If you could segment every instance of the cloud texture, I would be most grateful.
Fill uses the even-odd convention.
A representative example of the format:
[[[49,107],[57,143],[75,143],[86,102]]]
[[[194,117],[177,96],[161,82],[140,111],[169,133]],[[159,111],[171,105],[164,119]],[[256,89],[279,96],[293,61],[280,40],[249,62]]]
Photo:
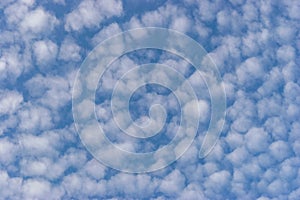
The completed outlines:
[[[284,199],[297,200],[300,195],[300,71],[299,67],[300,63],[300,5],[299,1],[243,0],[199,0],[145,2],[137,5],[132,10],[133,1],[127,0],[104,1],[100,0],[67,1],[59,0],[51,2],[30,0],[0,1],[0,187],[0,199],[85,199],[89,198],[102,199]],[[99,82],[96,94],[96,113],[99,123],[110,133],[107,137],[121,148],[130,151],[152,151],[170,142],[178,128],[180,106],[170,91],[165,88],[153,85],[139,88],[131,99],[131,117],[141,124],[147,122],[148,112],[153,102],[162,104],[168,112],[166,123],[159,136],[141,141],[121,133],[112,119],[110,108],[111,93],[116,82],[131,68],[143,64],[156,62],[172,67],[182,74],[195,89],[201,107],[199,129],[195,140],[182,157],[171,165],[156,172],[141,174],[128,174],[107,167],[95,160],[82,144],[75,129],[72,114],[71,94],[77,71],[84,59],[95,46],[109,37],[126,30],[146,26],[154,26],[174,29],[190,36],[205,48],[218,67],[224,82],[227,97],[226,120],[221,136],[212,152],[202,160],[198,156],[201,145],[210,120],[211,108],[210,94],[203,78],[188,62],[167,52],[149,49],[128,53],[112,63]],[[161,73],[155,78],[165,80],[168,74]]]

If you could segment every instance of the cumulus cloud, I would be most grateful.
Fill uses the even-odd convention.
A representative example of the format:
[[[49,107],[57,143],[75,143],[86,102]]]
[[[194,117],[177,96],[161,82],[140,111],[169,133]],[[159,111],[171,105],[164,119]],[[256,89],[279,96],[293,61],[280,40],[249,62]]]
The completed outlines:
[[[145,13],[141,18],[141,22],[138,22],[137,19],[132,19],[131,23],[133,23],[134,24],[129,26],[133,27],[136,26],[140,23],[141,23],[145,26],[157,26],[162,27],[160,26],[171,28],[179,31],[184,33],[185,32],[189,31],[189,29],[192,24],[190,21],[190,19],[186,16],[187,14],[184,9],[182,9],[179,7],[171,4],[167,4],[164,6],[162,6],[156,10],[149,12]]]
[[[22,186],[22,198],[29,199],[40,199],[44,197],[46,194],[49,199],[54,199],[58,197],[62,197],[63,193],[63,191],[59,188],[51,185],[51,183],[45,180],[41,179],[29,179],[23,182],[25,183]]]
[[[0,145],[1,143],[0,153],[1,157],[0,161],[2,165],[6,166],[14,162],[17,157],[18,149],[18,144],[17,144],[9,139],[5,137],[1,140]]]
[[[34,10],[27,13],[24,17],[20,23],[20,29],[23,34],[26,34],[26,32],[30,32],[38,34],[41,33],[45,32],[50,31],[58,24],[58,21],[55,16],[52,15],[46,11],[42,8],[38,8]]]
[[[0,189],[0,199],[60,199],[100,199],[288,199],[297,200],[300,195],[299,169],[300,165],[300,128],[299,35],[299,1],[288,0],[283,2],[239,0],[222,1],[194,0],[186,0],[182,2],[164,2],[152,5],[137,12],[131,9],[131,1],[121,1],[85,0],[76,2],[56,0],[47,4],[32,0],[2,0],[0,4],[0,27]],[[146,26],[155,26],[174,29],[187,34],[203,45],[220,70],[227,96],[226,120],[222,134],[211,153],[199,161],[198,154],[210,120],[211,110],[210,93],[204,80],[187,62],[168,53],[151,50],[132,52],[121,57],[110,66],[99,81],[96,96],[95,114],[108,137],[115,145],[129,151],[150,151],[160,148],[172,140],[179,126],[179,105],[174,96],[166,90],[148,86],[139,88],[130,100],[131,116],[138,123],[142,123],[149,119],[149,108],[153,102],[162,104],[168,113],[161,135],[142,141],[133,138],[121,132],[114,122],[110,107],[111,94],[118,79],[135,66],[152,62],[159,62],[173,67],[191,83],[199,100],[201,118],[198,133],[194,142],[181,158],[167,167],[152,173],[138,174],[123,173],[105,166],[93,158],[80,141],[73,123],[71,101],[72,85],[82,61],[94,46],[111,36],[131,28],[138,28]],[[152,77],[164,81],[169,81],[170,73],[159,73]],[[192,118],[196,102],[182,107]],[[133,86],[143,78],[138,73],[132,81],[124,82]],[[82,105],[82,114],[90,106]],[[91,74],[90,82],[99,80]],[[90,136],[90,140],[97,143],[94,138]]]
[[[33,44],[33,51],[36,58],[37,64],[40,66],[44,66],[48,64],[56,58],[58,49],[56,44],[49,40],[47,41],[38,41]]]
[[[31,60],[25,53],[21,56],[20,51],[21,51],[19,46],[11,46],[8,48],[3,48],[2,54],[0,58],[0,73],[1,71],[0,77],[0,81],[3,82],[13,82],[25,71],[27,67],[29,67]]]
[[[255,87],[255,85],[260,84],[260,82],[264,75],[264,70],[263,66],[258,58],[253,57],[246,60],[237,70],[237,76],[240,83],[243,87]]]
[[[2,115],[7,114],[11,114],[15,112],[19,107],[20,105],[23,101],[23,96],[19,93],[16,91],[2,91],[0,97],[0,114]]]
[[[108,18],[121,15],[122,11],[122,2],[118,0],[115,0],[107,2],[102,0],[85,0],[78,5],[78,7],[66,16],[66,20],[65,29],[68,31],[73,31],[71,30],[78,31],[82,29],[82,28],[86,28],[99,27],[102,21]]]
[[[46,108],[40,106],[36,106],[28,104],[18,111],[19,122],[19,126],[20,131],[24,131],[28,132],[35,131],[33,132],[45,130],[50,128],[53,126],[52,117],[50,111]]]
[[[257,128],[253,128],[249,130],[245,137],[246,145],[248,149],[251,153],[259,153],[265,151],[268,146],[268,134],[262,129]]]
[[[160,186],[160,191],[164,193],[168,196],[176,196],[180,193],[181,193],[184,187],[185,178],[184,177],[178,170],[174,170],[174,171],[167,175],[163,181],[162,182]]]
[[[77,61],[81,60],[80,50],[81,50],[80,46],[78,45],[72,40],[68,38],[66,38],[63,42],[61,46],[60,47],[59,54],[59,58],[65,61]]]
[[[103,28],[99,33],[95,34],[95,35],[92,40],[93,45],[95,46],[99,44],[101,42],[118,33],[122,32],[122,31],[118,24],[117,23],[113,23],[108,26]]]

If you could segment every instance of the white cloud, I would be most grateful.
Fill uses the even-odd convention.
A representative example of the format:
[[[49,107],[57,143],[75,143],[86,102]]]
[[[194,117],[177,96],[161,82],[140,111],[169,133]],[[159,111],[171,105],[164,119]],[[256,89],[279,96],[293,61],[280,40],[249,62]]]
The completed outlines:
[[[0,164],[3,168],[0,175],[0,195],[1,199],[43,199],[46,195],[47,199],[75,198],[86,199],[90,198],[125,199],[169,199],[290,199],[297,200],[300,194],[299,185],[300,125],[298,121],[300,113],[299,102],[299,41],[298,37],[299,1],[286,1],[282,2],[234,0],[228,2],[187,0],[179,5],[168,2],[148,11],[137,14],[122,9],[122,1],[105,2],[98,0],[88,0],[75,3],[62,0],[55,0],[51,8],[31,0],[23,0],[15,1],[5,0],[0,2],[0,7],[4,10],[1,16],[0,51],[0,116]],[[156,26],[170,28],[189,33],[206,48],[219,68],[225,84],[228,99],[227,120],[219,142],[209,156],[199,162],[198,153],[204,131],[202,125],[198,137],[183,157],[171,166],[154,173],[144,174],[133,174],[121,173],[105,167],[101,163],[91,158],[80,142],[73,126],[57,124],[60,118],[65,119],[70,99],[71,85],[80,61],[90,49],[83,44],[80,38],[91,39],[92,47],[110,36],[125,29],[144,26]],[[112,90],[116,80],[136,64],[130,57],[125,56],[114,64],[100,83],[103,90],[98,95],[103,95]],[[203,116],[209,115],[209,95],[204,81],[195,72],[188,79],[202,98]],[[96,111],[104,128],[110,133],[118,133],[109,110],[110,102],[107,98]],[[116,134],[112,137],[116,143],[131,150],[152,148],[150,144],[140,145],[125,137]],[[175,67],[180,73],[187,74],[189,70],[186,64],[163,55],[159,61]],[[172,133],[177,129],[176,119],[172,118],[167,126],[167,137],[172,138]],[[58,25],[68,31],[81,31],[80,36],[76,33],[69,35],[61,35],[61,31],[55,32]],[[56,6],[74,8],[70,13],[51,12]],[[176,100],[166,101],[162,98],[157,100],[168,108],[176,107]],[[44,71],[49,66],[60,66],[61,62],[67,64],[55,70],[55,76]],[[148,94],[144,103],[150,103],[156,96]],[[46,75],[40,75],[34,69],[37,65]],[[110,20],[115,16],[120,17],[127,16],[119,21]],[[157,79],[167,79],[167,75],[160,74]],[[144,53],[138,55],[146,57],[153,54]],[[57,126],[67,126],[58,130],[53,130]],[[152,60],[137,58],[139,62]],[[95,34],[91,36],[90,27]],[[130,9],[127,3],[124,8]],[[194,112],[191,105],[189,111]],[[202,121],[207,122],[205,117]]]
[[[269,44],[270,39],[271,35],[270,31],[267,29],[263,29],[255,32],[250,32],[242,38],[242,41],[243,45],[241,46],[242,54],[248,57],[255,56],[257,55],[259,51],[261,51],[265,50],[264,47],[264,46]]]
[[[2,2],[1,0],[0,7],[1,8],[3,8],[13,2],[15,0],[3,0]]]
[[[0,173],[0,186],[1,188],[5,188],[5,190],[0,190],[0,195],[2,198],[6,198],[8,199],[12,197],[18,198],[22,198],[20,197],[20,193],[22,184],[22,178],[18,177],[10,177],[6,171],[1,170]]]
[[[50,164],[44,161],[46,159],[41,159],[37,161],[35,160],[22,160],[20,166],[21,164],[21,173],[25,175],[26,176],[38,176],[45,175],[49,169],[47,169],[47,165],[49,165]]]
[[[19,0],[19,2],[23,3],[30,6],[34,5],[36,2],[35,0]]]
[[[96,160],[94,159],[91,160],[85,164],[84,169],[84,170],[87,174],[89,176],[97,180],[99,180],[103,178],[105,174],[106,170],[106,167],[105,167]]]
[[[125,23],[125,27],[128,29],[140,28],[143,27],[141,20],[139,19],[135,16],[133,16],[130,20],[129,22]]]
[[[49,110],[43,107],[38,106],[34,106],[29,104],[28,105],[19,110],[17,114],[19,118],[19,125],[18,127],[20,131],[33,132],[31,131],[38,132],[36,131],[46,130],[52,127],[53,125],[52,118],[51,114]]]
[[[255,179],[259,179],[261,176],[263,172],[262,168],[260,167],[259,163],[257,163],[255,158],[251,158],[253,159],[248,161],[250,162],[246,162],[243,166],[242,164],[241,171],[242,171],[244,176],[246,177],[244,178],[251,179],[249,178]]]
[[[225,191],[229,183],[230,183],[231,177],[230,173],[228,171],[222,170],[224,171],[219,171],[214,173],[208,177],[204,184],[205,188],[206,186],[207,191],[206,191],[209,196],[212,196],[214,192],[215,193],[219,194]]]
[[[267,190],[271,197],[276,197],[285,192],[286,190],[287,192],[287,184],[284,183],[284,181],[277,179],[275,180],[271,183],[269,185],[267,188]]]
[[[282,2],[285,4],[287,11],[288,16],[292,19],[297,20],[299,20],[300,19],[300,15],[299,12],[296,11],[298,11],[300,7],[300,3],[297,1],[284,1],[286,2]]]
[[[66,20],[65,29],[68,31],[78,31],[82,29],[82,28],[86,28],[99,27],[102,21],[113,16],[120,16],[122,12],[122,2],[118,0],[109,1],[109,2],[101,0],[86,0],[82,2],[81,2],[78,7],[66,16]]]
[[[288,198],[292,200],[297,200],[297,199],[300,195],[300,189],[295,189],[294,191],[289,194]]]
[[[185,10],[180,7],[177,6],[170,3],[167,3],[156,10],[144,13],[141,17],[140,21],[136,18],[133,17],[129,23],[129,27],[133,28],[140,27],[141,27],[141,22],[144,26],[165,27],[169,27],[169,28],[177,30],[184,33],[191,30],[190,29],[192,23],[188,17],[185,15],[187,15]]]
[[[258,10],[256,6],[254,5],[252,5],[254,4],[249,2],[242,7],[243,11],[242,14],[243,12],[243,19],[249,21],[253,21],[257,20],[258,14]]]
[[[7,138],[4,138],[0,140],[0,163],[5,166],[6,165],[8,165],[15,161],[18,151],[18,144],[16,144],[11,141]]]
[[[269,73],[266,77],[265,81],[261,87],[258,90],[259,93],[264,96],[271,96],[274,92],[278,92],[278,91],[284,82],[282,73],[279,68],[275,67],[269,72]]]
[[[237,76],[240,84],[245,87],[246,86],[250,87],[257,83],[259,81],[264,77],[265,71],[264,73],[264,68],[259,59],[255,57],[254,57],[246,60],[237,70]]]
[[[58,21],[55,16],[52,15],[46,11],[42,8],[36,8],[36,9],[27,13],[22,20],[20,24],[20,29],[21,33],[25,34],[29,32],[32,33],[38,34],[47,32],[51,32],[58,23]]]
[[[33,156],[42,157],[47,156],[51,157],[55,157],[59,154],[58,153],[55,147],[57,145],[54,143],[58,142],[58,141],[52,138],[52,139],[44,135],[42,136],[36,136],[28,134],[22,134],[19,139],[22,150],[24,152],[23,155]]]
[[[181,16],[181,17],[174,18],[170,27],[171,28],[179,31],[184,33],[190,30],[191,23],[189,19],[185,16]]]
[[[239,147],[241,148],[237,148],[232,152],[226,156],[234,166],[240,166],[245,163],[243,162],[250,156],[246,149],[243,147]]]
[[[40,75],[37,75],[29,80],[24,84],[31,97],[36,98],[38,99],[36,101],[49,108],[53,109],[53,111],[56,111],[67,103],[71,101],[71,91],[70,80],[67,80],[61,77],[55,76],[50,76],[44,77]]]
[[[175,196],[181,193],[185,186],[184,187],[185,178],[179,170],[176,169],[173,171],[164,178],[161,183],[160,187],[159,187],[161,192],[162,192],[168,196],[173,197],[171,196]]]
[[[196,11],[202,21],[209,22],[213,21],[215,18],[218,10],[220,10],[222,6],[222,3],[211,2],[207,0],[203,1],[196,1],[198,8]]]
[[[152,195],[156,190],[160,181],[156,179],[158,178],[153,178],[150,176],[146,174],[140,174],[136,175],[123,173],[119,173],[110,178],[107,183],[107,195],[110,196],[115,197],[120,195],[124,197],[125,198],[146,198]]]
[[[20,52],[20,47],[17,45],[6,48],[2,48],[2,54],[0,58],[0,80],[3,81],[13,82],[25,71],[28,66],[30,62],[30,58],[26,57],[26,53],[22,54]]]
[[[22,198],[25,199],[43,199],[46,195],[48,199],[53,199],[62,198],[63,194],[64,194],[61,188],[57,188],[51,185],[51,183],[45,180],[41,179],[29,179],[25,181],[24,182],[22,186]]]
[[[149,26],[162,26],[166,24],[167,19],[165,15],[169,15],[171,13],[169,12],[163,12],[166,10],[162,8],[158,11],[154,11],[146,13],[142,16],[141,20],[144,25]],[[172,10],[173,9],[177,9],[173,6],[171,6]],[[169,8],[171,7],[170,6],[168,7]],[[134,22],[136,21],[131,21]]]
[[[233,130],[238,131],[236,132],[244,133],[248,131],[253,125],[252,119],[245,116],[242,116],[238,118],[233,122],[232,126]]]
[[[65,39],[60,47],[59,54],[59,58],[65,61],[79,61],[81,60],[81,56],[80,53],[81,47],[78,45],[72,40],[67,38],[68,39]]]
[[[2,123],[0,125],[0,135],[11,132],[8,130],[10,130],[16,127],[18,123],[18,119],[16,115],[9,115],[7,116],[8,115],[4,116],[4,118],[7,117],[6,119],[2,120]]]
[[[275,31],[276,31],[275,33],[276,35],[274,36],[277,36],[277,40],[282,43],[285,44],[283,43],[288,43],[292,41],[295,38],[296,30],[290,26],[285,24],[286,23],[281,23],[279,27],[277,27]]]
[[[11,114],[15,112],[20,106],[23,101],[23,96],[19,93],[16,91],[1,91],[0,96],[0,115],[7,114]]]
[[[264,98],[258,102],[257,101],[258,116],[260,119],[264,119],[268,117],[274,116],[278,116],[283,113],[281,103],[282,100],[280,96],[279,95],[275,95],[269,98]]]
[[[236,99],[234,103],[231,107],[228,108],[228,111],[227,116],[231,118],[232,120],[236,120],[242,117],[245,117],[251,119],[255,118],[257,115],[257,108],[255,102],[250,99],[249,100],[241,90],[241,93],[237,92],[237,96],[241,95],[240,96],[238,99],[236,96]]]
[[[287,102],[295,102],[295,103],[299,102],[299,97],[298,95],[300,91],[300,86],[297,84],[293,82],[288,82],[284,87],[284,95]]]
[[[205,196],[202,191],[204,189],[200,188],[200,186],[196,183],[192,183],[188,185],[187,185],[183,191],[180,195],[179,199],[185,200],[186,199],[193,200],[206,199]]]
[[[20,23],[24,18],[28,12],[29,10],[29,6],[20,2],[16,2],[16,3],[10,5],[4,10],[5,16],[6,14],[6,19],[8,23],[8,24],[13,25]]]
[[[49,40],[44,41],[43,39],[42,41],[38,41],[33,44],[33,51],[36,58],[37,63],[39,66],[43,66],[47,65],[56,58],[58,50],[58,48],[56,44]]]
[[[243,145],[243,135],[237,133],[233,131],[231,131],[231,133],[230,131],[225,139],[228,144],[229,145],[231,149],[235,149]]]
[[[210,33],[211,33],[212,30],[206,26],[206,25],[199,21],[196,21],[194,27],[197,33],[203,41],[208,38]]]
[[[269,138],[268,133],[267,133],[261,128],[251,128],[247,133],[245,136],[245,140],[247,148],[250,152],[254,154],[259,153],[264,151],[268,148],[268,144]]]
[[[287,159],[281,163],[280,167],[280,171],[279,174],[281,179],[289,180],[293,180],[296,176],[297,177],[298,170],[297,170],[296,166],[299,166],[299,159],[295,158],[290,158],[292,159]]]
[[[280,161],[284,160],[284,159],[289,157],[291,154],[292,153],[290,148],[288,144],[286,142],[279,140],[277,141],[272,143],[269,148],[270,150],[271,155],[277,160]]]
[[[62,184],[63,187],[67,195],[68,196],[72,198],[90,198],[97,195],[98,196],[102,196],[104,195],[106,190],[105,183],[103,182],[98,182],[89,178],[76,173],[74,173],[64,177]]]
[[[237,33],[240,32],[244,25],[242,19],[242,17],[239,12],[236,11],[238,10],[230,9],[229,8],[220,11],[212,17],[210,13],[206,15],[210,17],[210,20],[212,20],[216,17],[215,16],[217,17],[217,22],[218,26],[217,27],[219,31],[224,33],[237,32]],[[210,11],[205,11],[203,12],[207,13]],[[213,4],[212,6],[214,6]]]
[[[60,4],[65,5],[65,0],[54,0],[54,2]]]
[[[101,42],[118,33],[122,32],[121,28],[120,27],[117,23],[114,23],[110,24],[111,25],[105,27],[100,31],[96,34],[95,35],[92,39],[93,46],[95,46],[99,44]]]
[[[287,45],[280,47],[277,51],[277,58],[279,62],[283,62],[287,63],[294,60],[295,58],[295,49],[293,47]]]
[[[28,179],[24,184],[22,190],[23,188],[23,193],[26,195],[23,197],[28,198],[41,198],[45,195],[49,194],[51,191],[51,185],[49,182],[42,180],[38,180]]]
[[[280,117],[272,117],[266,120],[265,126],[267,131],[272,134],[272,137],[276,140],[287,140],[288,136],[286,133],[288,132],[286,125],[286,124],[282,118]]]

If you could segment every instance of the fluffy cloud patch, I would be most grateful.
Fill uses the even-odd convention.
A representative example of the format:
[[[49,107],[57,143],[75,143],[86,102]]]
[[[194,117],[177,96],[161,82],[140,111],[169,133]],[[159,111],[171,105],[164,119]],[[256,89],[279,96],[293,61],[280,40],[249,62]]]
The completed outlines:
[[[20,24],[20,29],[23,34],[25,34],[28,32],[30,32],[38,34],[45,32],[51,31],[58,23],[58,21],[55,16],[52,15],[46,11],[42,8],[38,8],[34,10],[27,13],[22,20]]]
[[[0,6],[0,96],[0,199],[77,199],[226,199],[287,199],[298,200],[300,193],[300,158],[300,127],[299,36],[299,1],[288,0],[283,2],[239,0],[222,1],[190,0],[178,2],[142,3],[132,9],[132,1],[118,1],[88,0],[76,1],[55,0],[47,3],[33,0],[2,0]],[[201,120],[195,141],[180,159],[164,169],[152,173],[142,174],[127,174],[107,167],[93,158],[80,141],[73,123],[71,101],[72,85],[82,61],[94,46],[115,34],[131,28],[139,28],[146,26],[154,26],[173,29],[187,34],[200,43],[207,50],[219,69],[224,83],[227,96],[227,114],[223,131],[214,149],[206,158],[199,160],[198,155],[210,118],[210,95],[205,82],[182,58],[149,49],[130,53],[120,58],[110,66],[98,83],[95,112],[109,139],[119,147],[131,151],[146,151],[161,147],[172,139],[179,126],[176,116],[178,103],[166,91],[146,86],[138,89],[130,104],[132,111],[131,116],[139,123],[148,118],[148,109],[153,101],[163,105],[169,113],[167,123],[162,132],[163,137],[154,137],[142,142],[122,133],[115,124],[110,110],[110,95],[117,80],[134,66],[151,62],[163,63],[172,67],[182,74],[194,88],[201,108]],[[172,79],[168,73],[161,73],[152,77],[166,81]],[[195,104],[191,104],[184,109],[193,117]],[[141,79],[141,73],[127,84],[136,85],[135,79]],[[90,81],[98,81],[98,77],[92,75]],[[87,110],[87,106],[82,106],[82,113]],[[91,136],[90,141],[98,142]]]
[[[44,66],[48,64],[55,59],[57,55],[58,49],[57,45],[53,42],[49,40],[45,41],[41,40],[43,41],[38,41],[33,44],[33,51],[36,58],[37,64],[40,66]]]
[[[64,40],[60,48],[59,53],[59,58],[65,61],[79,61],[81,59],[80,50],[81,48],[75,42],[68,38]]]
[[[15,112],[20,106],[20,105],[23,101],[23,96],[19,93],[16,91],[2,91],[0,95],[0,115],[9,114],[11,114]]]
[[[104,20],[113,16],[120,16],[122,12],[122,2],[118,0],[109,1],[97,0],[85,0],[80,3],[78,7],[66,16],[66,20],[65,29],[68,31],[78,31],[82,29],[83,28],[87,28],[98,27],[101,23]]]

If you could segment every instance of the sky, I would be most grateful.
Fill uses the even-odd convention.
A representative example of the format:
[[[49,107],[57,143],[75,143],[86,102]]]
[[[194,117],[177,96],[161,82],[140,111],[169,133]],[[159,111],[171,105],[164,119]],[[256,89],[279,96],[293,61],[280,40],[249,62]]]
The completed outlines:
[[[131,0],[52,0],[0,0],[0,199],[204,199],[257,199],[261,200],[276,199],[296,200],[300,198],[300,24],[300,1],[288,0],[182,0],[147,0],[143,1]],[[128,45],[146,43],[148,34],[155,44],[165,48],[147,48],[124,52]],[[170,30],[165,38],[162,32],[129,32],[135,30],[145,31],[145,27],[156,27],[160,30]],[[142,161],[127,155],[152,155]],[[203,145],[210,150],[208,155],[200,157]],[[193,59],[201,59],[200,69],[193,64]],[[210,126],[218,129],[211,138]],[[193,47],[194,42],[202,46],[205,51]],[[96,64],[110,61],[104,68]],[[176,48],[189,54],[176,54]],[[212,142],[205,146],[205,136]],[[167,146],[166,151],[159,151]],[[113,40],[108,39],[117,34]],[[124,153],[116,153],[116,149]]]

